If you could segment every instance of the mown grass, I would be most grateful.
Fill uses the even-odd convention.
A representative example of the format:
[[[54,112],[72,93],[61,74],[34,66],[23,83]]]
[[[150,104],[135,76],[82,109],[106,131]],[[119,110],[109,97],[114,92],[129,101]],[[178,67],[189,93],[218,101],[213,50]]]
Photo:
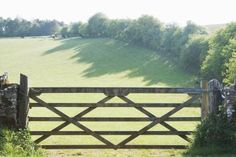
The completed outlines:
[[[26,74],[29,78],[30,86],[73,86],[83,87],[87,86],[91,87],[95,86],[106,87],[116,86],[121,87],[134,87],[151,86],[155,87],[166,86],[193,86],[193,81],[194,77],[184,73],[166,60],[159,56],[154,52],[143,48],[134,46],[121,42],[109,39],[86,39],[74,38],[62,40],[54,40],[46,38],[36,38],[14,39],[0,39],[0,72],[8,71],[11,82],[18,82],[20,73]],[[173,156],[181,156],[181,151],[171,150],[72,150],[48,150],[49,156],[59,156],[108,157],[113,156],[122,157]],[[40,96],[48,102],[97,102],[105,96],[101,94],[72,94],[68,95],[56,94],[45,95]],[[167,94],[146,94],[148,95],[133,94],[128,97],[135,102],[182,102],[188,99],[188,95],[182,94],[177,94],[173,95]],[[117,123],[105,122],[101,123],[89,122],[83,122],[84,125],[94,130],[139,130],[150,122],[124,123]],[[94,141],[94,144],[102,144],[92,137],[84,136],[52,136],[42,144],[90,144]],[[93,116],[103,117],[128,116],[143,117],[144,115],[134,109],[123,109],[113,108],[105,109],[99,108],[88,114],[87,117],[95,117]],[[141,136],[130,143],[134,144],[188,144],[183,140],[176,136]],[[47,122],[31,122],[29,126],[31,130],[49,130],[63,122],[55,122],[51,123]],[[179,130],[194,130],[197,123],[189,122],[167,122]],[[30,116],[58,116],[45,109],[34,108],[30,110]],[[185,109],[172,116],[200,116],[200,109]],[[145,108],[158,116],[160,116],[173,108]],[[62,109],[58,108],[71,117],[85,108]],[[127,136],[104,136],[116,144]],[[80,130],[71,124],[62,130]],[[152,130],[165,130],[167,129],[157,124]],[[112,102],[123,102],[118,99],[113,99]],[[32,138],[37,138],[37,135]]]
[[[46,38],[37,38],[11,39],[0,39],[1,56],[0,61],[0,71],[8,71],[10,74],[10,80],[14,82],[19,80],[19,73],[23,73],[29,76],[31,86],[136,86],[182,86],[188,84],[193,78],[193,77],[182,72],[173,65],[168,62],[167,60],[163,59],[154,52],[143,48],[129,45],[125,43],[109,39],[86,39],[74,38],[63,40],[54,40]]]

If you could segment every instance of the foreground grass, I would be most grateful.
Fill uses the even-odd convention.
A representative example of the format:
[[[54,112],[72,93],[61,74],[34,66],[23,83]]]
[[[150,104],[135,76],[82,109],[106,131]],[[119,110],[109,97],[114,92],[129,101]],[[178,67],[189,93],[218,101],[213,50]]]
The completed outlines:
[[[29,133],[28,130],[22,130],[14,131],[9,129],[9,128],[1,126],[0,129],[0,142],[1,140],[0,147],[0,156],[5,157],[41,157],[44,155],[42,150],[37,147],[33,142]]]

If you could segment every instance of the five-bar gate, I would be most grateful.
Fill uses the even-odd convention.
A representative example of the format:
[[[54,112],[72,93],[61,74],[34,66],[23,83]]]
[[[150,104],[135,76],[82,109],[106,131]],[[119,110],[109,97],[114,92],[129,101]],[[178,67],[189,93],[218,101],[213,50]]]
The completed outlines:
[[[29,121],[65,121],[50,131],[31,131],[31,135],[39,135],[41,136],[34,141],[38,144],[53,135],[90,135],[104,144],[98,145],[41,145],[44,149],[159,149],[169,149],[173,148],[178,149],[182,149],[186,148],[186,145],[177,145],[174,143],[170,145],[143,145],[145,144],[136,145],[128,144],[141,135],[175,135],[180,137],[184,140],[189,142],[191,140],[188,135],[192,134],[192,131],[180,131],[166,122],[171,121],[200,121],[202,117],[170,117],[185,107],[196,107],[200,108],[204,100],[200,101],[206,91],[205,89],[201,88],[114,88],[108,87],[110,88],[74,87],[70,88],[64,87],[32,87],[29,91],[29,96],[34,102],[30,104],[30,108],[35,107],[44,107],[58,115],[58,117],[29,117]],[[95,93],[103,93],[105,97],[96,103],[58,103],[60,102],[53,103],[49,103],[39,97],[42,94],[49,94],[52,93]],[[81,123],[86,121],[99,122],[109,121],[116,122],[136,122],[145,121],[151,122],[137,131],[95,131],[86,126]],[[185,102],[179,103],[137,103],[128,97],[129,94],[139,94],[188,94],[188,98]],[[84,116],[97,108],[103,108],[106,107],[115,107],[134,108],[145,115],[145,117],[86,117]],[[69,116],[57,108],[59,107],[87,107],[85,109],[73,117]],[[103,137],[103,135],[127,135],[129,136],[117,144],[112,143],[111,141]],[[160,108],[171,107],[171,110],[166,112],[163,116],[158,116],[147,110],[148,107]],[[63,131],[61,130],[70,124],[72,124],[81,129],[81,131]],[[150,131],[155,125],[161,125],[169,131]],[[119,98],[125,103],[111,103],[108,101],[115,97]]]

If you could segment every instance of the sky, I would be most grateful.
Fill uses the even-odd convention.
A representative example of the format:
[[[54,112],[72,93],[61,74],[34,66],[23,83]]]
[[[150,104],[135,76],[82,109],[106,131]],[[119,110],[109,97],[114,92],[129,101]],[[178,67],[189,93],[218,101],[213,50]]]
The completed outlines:
[[[199,25],[218,24],[228,23],[236,20],[236,0],[0,0],[0,16],[5,18],[9,17],[13,18],[18,17],[24,18],[28,20],[32,20],[37,18],[42,19],[54,19],[68,23],[79,21],[86,22],[90,17],[96,13],[101,12],[107,15],[108,17],[113,19],[128,18],[132,19],[140,17],[142,15],[149,15],[153,16],[157,18],[161,21],[165,23],[175,23],[184,26],[188,20],[190,20]]]

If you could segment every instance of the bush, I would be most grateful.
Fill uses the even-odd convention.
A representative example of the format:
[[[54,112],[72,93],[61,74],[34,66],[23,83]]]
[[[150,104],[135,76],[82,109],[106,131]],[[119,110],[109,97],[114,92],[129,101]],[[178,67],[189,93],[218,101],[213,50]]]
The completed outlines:
[[[42,157],[43,155],[42,150],[37,147],[31,139],[31,137],[29,131],[25,129],[26,130],[23,130],[13,131],[5,127],[0,127],[0,142],[1,140],[0,147],[0,156],[15,157],[15,156],[24,157]]]
[[[230,61],[230,59],[235,51],[235,45],[234,40],[236,40],[236,22],[227,25],[227,27],[218,31],[210,40],[209,49],[207,56],[201,66],[201,73],[203,78],[209,80],[214,78],[219,80],[222,81],[226,76],[227,69],[227,65]],[[231,75],[230,71],[228,71],[228,75]]]
[[[221,110],[219,114],[211,114],[204,120],[203,120],[201,124],[197,126],[196,132],[194,135],[194,139],[190,148],[187,152],[187,154],[197,155],[227,153],[236,153],[236,123],[232,123],[228,121],[226,116],[224,112],[222,111]]]
[[[195,74],[199,74],[200,70],[200,66],[206,56],[208,49],[209,44],[207,39],[206,36],[201,35],[194,35],[196,36],[191,36],[187,43],[186,43],[184,48],[183,48],[181,53],[180,56],[180,64],[181,68],[187,72]]]

